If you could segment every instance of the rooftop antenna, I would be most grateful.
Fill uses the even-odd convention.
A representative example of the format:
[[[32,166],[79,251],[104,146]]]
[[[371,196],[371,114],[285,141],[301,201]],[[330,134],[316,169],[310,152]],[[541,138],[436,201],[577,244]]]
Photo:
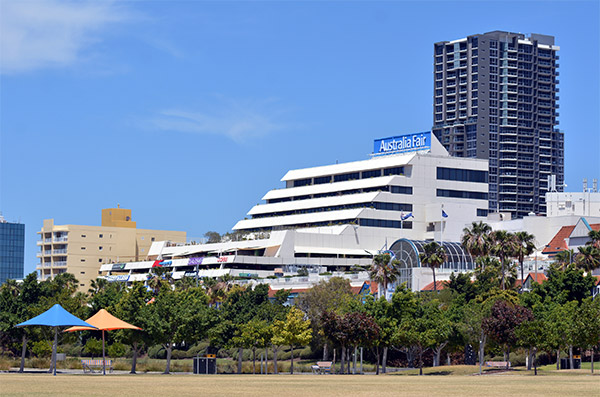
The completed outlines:
[[[598,191],[598,179],[596,178],[593,179],[592,191],[593,193],[597,193]]]
[[[588,192],[588,187],[587,178],[584,178],[583,181],[583,193]]]

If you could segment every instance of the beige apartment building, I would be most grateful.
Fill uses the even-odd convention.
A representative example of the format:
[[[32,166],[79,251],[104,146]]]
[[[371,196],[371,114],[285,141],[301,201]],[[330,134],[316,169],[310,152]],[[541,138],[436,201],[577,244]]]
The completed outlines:
[[[72,273],[79,281],[79,291],[87,292],[91,283],[99,274],[100,265],[107,263],[127,262],[144,260],[153,241],[161,241],[186,242],[186,232],[143,229],[136,229],[136,222],[131,219],[131,209],[118,208],[102,209],[101,226],[71,225],[54,225],[54,219],[44,219],[43,228],[37,233],[41,236],[37,243],[41,250],[37,255],[40,260],[37,266],[39,280],[51,278],[58,274],[66,272]]]

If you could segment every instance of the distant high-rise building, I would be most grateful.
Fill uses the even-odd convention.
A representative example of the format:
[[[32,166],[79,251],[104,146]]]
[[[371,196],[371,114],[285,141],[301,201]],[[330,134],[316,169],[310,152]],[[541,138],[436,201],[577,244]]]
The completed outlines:
[[[433,131],[452,156],[489,159],[489,211],[510,212],[513,217],[523,217],[529,213],[546,214],[545,194],[548,190],[548,176],[555,175],[557,191],[562,191],[564,183],[564,134],[556,128],[558,124],[558,46],[554,46],[554,37],[540,34],[526,35],[501,31],[496,31],[470,36],[457,40],[434,43],[434,94]]]
[[[0,285],[9,279],[19,279],[23,278],[24,266],[24,235],[25,225],[20,223],[13,223],[7,222],[0,214]]]

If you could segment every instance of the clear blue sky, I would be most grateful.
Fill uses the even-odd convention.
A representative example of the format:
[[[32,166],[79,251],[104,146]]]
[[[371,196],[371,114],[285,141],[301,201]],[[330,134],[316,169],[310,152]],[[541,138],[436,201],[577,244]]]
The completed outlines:
[[[212,2],[196,1],[108,2],[14,1],[0,0],[1,94],[0,110],[1,152],[0,209],[8,220],[26,223],[26,274],[35,269],[37,232],[45,218],[54,218],[56,223],[100,225],[100,209],[119,205],[132,209],[137,227],[187,231],[189,237],[201,237],[208,229],[226,233],[270,189],[283,186],[279,180],[287,170],[367,158],[375,138],[432,128],[432,43],[495,30],[555,35],[560,50],[560,128],[565,131],[565,163],[567,190],[580,191],[583,178],[600,178],[599,78],[600,66],[599,1],[559,1],[507,2],[469,1],[455,2]]]

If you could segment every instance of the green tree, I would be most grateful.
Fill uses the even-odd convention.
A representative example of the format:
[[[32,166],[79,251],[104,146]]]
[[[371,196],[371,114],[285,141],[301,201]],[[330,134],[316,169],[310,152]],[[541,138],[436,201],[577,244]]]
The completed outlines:
[[[598,249],[600,249],[600,230],[590,230],[588,234],[590,240],[587,244],[591,245]]]
[[[508,260],[514,255],[515,249],[515,240],[513,234],[503,230],[496,230],[491,233],[492,247],[492,252],[499,258],[501,265],[501,289],[505,289],[505,278],[507,268],[509,265]]]
[[[234,339],[236,345],[252,349],[253,371],[254,375],[256,372],[256,349],[266,347],[270,341],[269,340],[271,336],[268,323],[264,320],[260,320],[255,318],[246,323],[241,325],[238,330],[238,335]]]
[[[292,307],[288,313],[285,321],[277,320],[275,321],[272,340],[274,345],[286,345],[290,346],[291,352],[291,374],[293,374],[293,369],[294,357],[293,353],[295,347],[304,346],[310,343],[312,336],[312,330],[310,327],[310,321],[304,319],[304,313],[300,310],[294,307]]]
[[[491,245],[490,234],[492,230],[489,225],[480,221],[481,222],[472,222],[471,227],[463,228],[462,246],[475,258],[486,256],[490,253]]]
[[[535,376],[537,373],[537,368],[536,359],[537,351],[544,348],[546,341],[546,324],[543,320],[533,319],[535,320],[522,322],[515,330],[515,335],[520,345],[526,348],[531,352],[530,356],[531,360],[527,363],[529,367],[533,362]]]
[[[471,280],[471,273],[456,273],[452,272],[449,279],[448,286],[448,290],[450,290],[456,298],[458,296],[463,296],[466,302],[470,301],[476,297],[477,293],[475,284]]]
[[[93,338],[89,338],[86,343],[84,347],[84,352],[92,356],[92,358],[95,357],[100,356],[102,353],[102,343],[100,340]]]
[[[439,306],[439,301],[437,299],[427,302],[420,300],[413,318],[406,318],[401,322],[396,335],[398,343],[407,346],[413,346],[416,348],[419,360],[419,374],[423,375],[423,353],[427,350],[433,348],[437,345],[448,339],[451,331]]]
[[[128,323],[142,328],[142,330],[132,330],[126,329],[117,331],[116,335],[117,339],[131,346],[133,355],[132,360],[132,364],[130,373],[135,374],[136,372],[137,358],[144,346],[149,340],[149,335],[147,331],[148,325],[147,323],[149,314],[148,302],[150,301],[150,295],[142,282],[135,282],[132,287],[123,292],[119,301],[115,307],[115,316]]]
[[[296,300],[297,307],[307,314],[308,319],[310,320],[313,331],[313,341],[323,346],[323,360],[328,360],[328,347],[327,338],[324,338],[323,331],[322,317],[325,312],[330,311],[338,313],[346,313],[351,306],[353,301],[357,301],[358,297],[353,294],[349,280],[339,277],[333,277],[326,281],[323,280],[299,296]]]
[[[381,297],[381,290],[383,290],[385,296],[389,284],[394,282],[397,280],[399,273],[398,266],[399,262],[396,260],[391,260],[391,255],[387,254],[379,254],[374,256],[369,272],[369,278],[378,284],[378,297]]]
[[[205,233],[204,236],[207,240],[207,243],[217,243],[221,242],[221,235],[217,232],[213,231],[209,231]]]
[[[561,270],[565,270],[569,265],[573,263],[573,259],[575,258],[575,254],[574,250],[570,249],[566,249],[559,252],[554,256],[554,263],[557,267],[557,268]]]
[[[591,274],[585,275],[583,270],[577,269],[574,265],[568,266],[564,271],[555,265],[551,265],[547,273],[547,280],[542,284],[533,284],[532,293],[539,295],[543,302],[548,298],[553,302],[563,304],[573,300],[580,302],[591,295],[591,292],[597,280]]]
[[[422,264],[426,266],[431,268],[433,273],[434,290],[437,294],[437,287],[435,273],[435,269],[442,265],[446,261],[447,257],[444,248],[434,241],[423,246],[423,252],[419,254],[419,258]]]
[[[394,336],[398,323],[397,319],[392,315],[392,304],[385,298],[375,299],[370,295],[365,298],[364,309],[372,317],[378,326],[379,330],[378,338],[373,343],[374,352],[376,357],[376,374],[379,375],[379,366],[381,361],[382,367],[382,372],[385,373],[386,369],[387,351],[393,344],[394,340]],[[381,349],[383,348],[385,353],[383,359],[381,359]]]
[[[197,332],[206,330],[197,326],[203,323],[206,314],[208,299],[202,290],[196,288],[184,291],[172,290],[168,284],[160,288],[158,295],[153,303],[148,306],[149,310],[147,323],[146,323],[149,334],[154,342],[162,345],[165,349],[167,353],[167,361],[164,373],[166,374],[170,373],[170,368],[172,349],[174,344],[192,340],[198,338]]]
[[[594,270],[600,267],[600,249],[599,249],[592,245],[588,245],[584,246],[578,247],[578,253],[576,257],[575,263],[578,268],[590,273]]]
[[[575,328],[577,333],[576,337],[578,345],[582,348],[591,350],[591,372],[594,373],[594,351],[597,346],[600,345],[600,300],[595,298],[595,300],[590,297],[583,300],[578,308],[576,315],[573,317],[576,324]]]
[[[514,254],[519,263],[520,267],[521,275],[521,283],[523,283],[525,279],[524,276],[524,258],[532,253],[535,249],[535,237],[525,231],[519,231],[514,234],[515,245]],[[521,284],[521,289],[523,288],[523,284]]]

